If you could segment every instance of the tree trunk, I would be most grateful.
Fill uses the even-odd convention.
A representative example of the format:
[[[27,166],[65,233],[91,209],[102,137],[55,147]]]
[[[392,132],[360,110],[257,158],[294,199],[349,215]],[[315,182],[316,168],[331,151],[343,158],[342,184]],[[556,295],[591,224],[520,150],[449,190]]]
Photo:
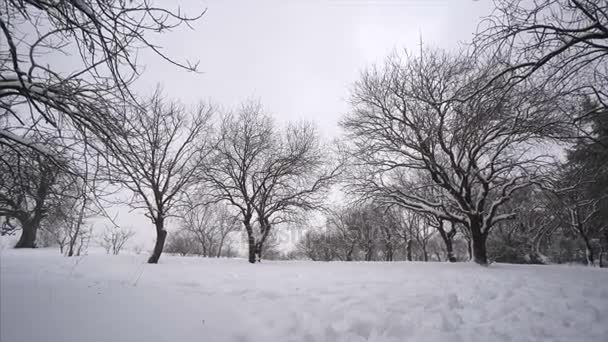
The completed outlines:
[[[249,258],[249,262],[251,263],[255,263],[256,261],[256,251],[255,240],[252,234],[248,234],[248,240]]]
[[[256,244],[255,247],[255,254],[257,257],[257,262],[261,262],[263,246],[269,235],[270,229],[271,231],[272,226],[267,218],[261,218],[263,219],[259,219],[259,222],[261,229],[262,236]]]
[[[437,228],[444,243],[446,251],[447,257],[448,262],[455,262],[457,261],[453,251],[453,239],[456,234],[456,230],[452,222],[452,227],[450,231],[446,232],[443,226],[443,221],[441,220]]]
[[[594,255],[592,247],[588,238],[586,235],[582,235],[585,246],[586,262],[587,266],[593,266],[594,264]]]
[[[387,244],[385,248],[386,248],[385,261],[393,261],[393,249],[391,244]]]
[[[456,262],[457,260],[453,250],[453,240],[451,239],[447,239],[445,242],[446,249],[447,259],[449,262]]]
[[[412,261],[412,241],[410,238],[406,243],[406,257],[407,261]]]
[[[38,228],[40,221],[33,220],[29,221],[22,221],[22,232],[20,238],[14,248],[36,248],[35,241]]]
[[[224,236],[223,234],[219,242],[216,257],[219,258],[221,257],[221,254],[225,238],[225,234]]]
[[[601,268],[606,267],[606,264],[605,259],[608,259],[608,229],[606,228],[605,227],[604,233],[605,243],[599,256],[599,267]]]
[[[472,217],[470,221],[470,230],[472,243],[472,247],[473,261],[481,265],[488,265],[486,245],[487,235],[481,231],[481,219],[477,217]]]
[[[347,252],[346,257],[346,261],[352,261],[353,259],[352,260],[352,256],[354,249],[354,243],[353,246],[352,244]]]
[[[243,223],[245,227],[248,238],[248,261],[251,263],[256,263],[255,238],[253,235],[253,230],[251,226],[251,217],[245,217],[243,221]]]
[[[164,230],[164,218],[156,218],[156,227],[157,237],[154,249],[152,254],[148,260],[148,263],[154,264],[158,263],[158,261],[162,253],[167,234],[167,230]]]
[[[372,261],[373,247],[371,243],[372,242],[368,240],[366,244],[365,259],[365,261]]]

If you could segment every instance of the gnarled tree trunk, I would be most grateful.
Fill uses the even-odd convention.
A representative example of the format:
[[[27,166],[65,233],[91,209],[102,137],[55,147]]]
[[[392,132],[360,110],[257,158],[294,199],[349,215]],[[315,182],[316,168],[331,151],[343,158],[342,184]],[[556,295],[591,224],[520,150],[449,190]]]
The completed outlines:
[[[447,257],[448,262],[455,262],[457,261],[453,251],[453,239],[456,234],[456,230],[453,224],[451,230],[447,232],[445,231],[444,226],[443,220],[440,220],[437,228],[444,243],[446,251]]]
[[[35,244],[36,236],[39,225],[40,222],[34,219],[30,220],[26,220],[22,221],[22,230],[20,238],[14,248],[35,248],[36,246]]]

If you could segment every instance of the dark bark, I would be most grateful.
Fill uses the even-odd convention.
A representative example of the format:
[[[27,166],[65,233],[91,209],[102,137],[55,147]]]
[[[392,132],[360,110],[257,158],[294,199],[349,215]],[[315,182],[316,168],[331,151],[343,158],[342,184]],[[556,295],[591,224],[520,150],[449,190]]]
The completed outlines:
[[[481,265],[487,265],[488,263],[486,245],[487,233],[481,231],[482,223],[482,218],[474,216],[470,218],[469,228],[471,235],[473,261]]]
[[[607,262],[604,260],[608,259],[608,228],[604,228],[604,237],[605,241],[604,242],[604,246],[602,247],[602,251],[599,256],[599,267],[604,268],[602,267],[607,267]]]
[[[17,217],[21,224],[22,228],[22,233],[19,240],[15,246],[15,248],[37,248],[35,243],[38,229],[42,220],[46,215],[46,210],[44,206],[50,190],[50,187],[54,180],[53,174],[48,170],[42,172],[41,178],[36,190],[35,207],[32,215],[24,217]]]
[[[444,243],[446,251],[446,257],[449,262],[455,262],[457,261],[453,251],[453,239],[457,232],[452,222],[452,228],[446,232],[443,221],[440,221],[437,228]]]
[[[586,235],[582,234],[583,241],[585,245],[585,249],[586,263],[589,267],[594,265],[595,258],[592,246],[589,239]]]
[[[256,261],[255,239],[254,238],[252,234],[248,234],[248,240],[249,258],[249,262],[251,263],[255,263]]]
[[[154,264],[158,263],[158,261],[162,253],[164,246],[167,234],[167,232],[164,228],[164,218],[157,218],[155,225],[156,227],[157,237],[153,252],[149,259],[148,258],[148,263]]]
[[[412,241],[410,238],[406,243],[406,257],[407,261],[412,261]]]
[[[423,259],[423,261],[427,262],[428,260],[428,253],[425,245],[422,245]]]
[[[73,256],[74,252],[74,247],[78,238],[79,238],[80,233],[80,229],[84,218],[84,212],[86,208],[86,204],[87,202],[86,197],[85,197],[81,208],[79,214],[77,221],[76,223],[75,221],[75,228],[73,234],[73,235],[70,240],[69,245],[68,257],[69,257]],[[81,253],[78,251],[78,255]],[[79,245],[79,251],[80,249],[81,248]]]
[[[386,245],[385,260],[386,261],[393,261],[393,250],[392,245],[388,244]]]
[[[366,244],[365,259],[365,261],[372,261],[373,253],[373,242],[370,240],[368,240]]]
[[[255,244],[254,255],[254,259],[258,258],[257,259],[257,262],[261,262],[263,247],[264,244],[267,239],[268,236],[271,229],[271,225],[268,219],[260,219],[259,222],[261,230],[262,235],[260,239]]]
[[[40,222],[35,220],[30,221],[26,220],[22,222],[22,230],[20,238],[14,248],[37,248],[35,243],[37,231],[39,226]]]
[[[253,230],[250,222],[251,218],[250,216],[244,218],[243,223],[245,227],[248,239],[248,259],[250,263],[255,263],[256,261],[256,250],[255,238],[253,235]]]
[[[353,260],[352,255],[354,251],[354,243],[352,243],[346,254],[346,261],[351,261]]]

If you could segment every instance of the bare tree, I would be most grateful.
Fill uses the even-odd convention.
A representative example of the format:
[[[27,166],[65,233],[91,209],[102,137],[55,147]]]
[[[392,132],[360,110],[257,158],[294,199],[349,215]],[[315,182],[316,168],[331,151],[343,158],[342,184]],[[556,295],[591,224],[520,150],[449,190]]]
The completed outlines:
[[[220,257],[230,234],[240,229],[240,225],[235,214],[231,212],[225,204],[221,203],[198,205],[189,202],[185,210],[180,219],[181,228],[199,244],[200,250],[203,256],[211,256]]]
[[[490,89],[486,82],[494,73],[493,65],[436,51],[423,51],[420,57],[407,56],[389,58],[383,67],[368,69],[356,84],[352,96],[353,111],[342,122],[352,146],[351,156],[353,164],[349,190],[358,195],[383,202],[388,205],[397,205],[465,226],[472,238],[474,259],[478,264],[487,264],[486,242],[488,234],[495,224],[513,217],[514,213],[504,211],[505,205],[518,190],[529,186],[549,159],[530,148],[530,142],[541,142],[544,134],[553,127],[544,121],[555,105],[546,101],[542,93],[523,87],[503,87],[496,81]],[[420,182],[419,174],[426,176]]]
[[[249,102],[242,105],[238,113],[226,115],[222,120],[215,152],[204,177],[211,192],[212,201],[223,201],[233,206],[238,212],[248,237],[249,261],[253,263],[260,260],[263,246],[272,229],[273,225],[292,220],[296,214],[303,210],[311,210],[318,206],[323,197],[323,193],[333,181],[338,172],[336,168],[326,168],[327,154],[323,151],[315,131],[310,125],[295,125],[282,132],[277,130],[271,118],[264,113],[261,104],[254,102]],[[258,229],[254,229],[255,222]]]
[[[142,209],[154,225],[156,233],[156,244],[148,262],[157,263],[161,255],[166,237],[165,222],[168,217],[175,215],[182,204],[187,190],[198,182],[198,175],[209,151],[207,136],[209,132],[209,123],[213,110],[209,105],[202,104],[190,115],[182,105],[172,102],[165,102],[158,90],[147,102],[137,106],[129,107],[129,133],[121,137],[121,148],[113,154],[113,172],[111,180],[127,187],[133,194],[129,205],[136,209]]]
[[[585,248],[585,262],[590,266],[594,265],[595,259],[594,249],[591,242],[592,237],[599,235],[604,229],[608,229],[608,225],[598,220],[600,213],[602,202],[607,200],[608,196],[604,196],[599,198],[588,198],[580,188],[576,186],[571,187],[560,187],[554,191],[556,209],[556,215],[562,223],[580,237],[584,244]]]
[[[457,233],[456,225],[452,221],[447,221],[443,219],[435,217],[430,217],[428,222],[439,234],[444,244],[446,253],[446,259],[450,262],[456,262],[456,258],[454,253],[453,244],[454,238]],[[450,228],[449,230],[445,228],[446,223],[450,224]]]
[[[101,142],[102,146],[116,147],[113,136],[122,130],[126,117],[119,111],[111,110],[115,105],[134,98],[128,88],[142,71],[137,62],[137,51],[143,48],[151,51],[170,63],[187,70],[196,70],[196,64],[176,61],[151,41],[154,34],[162,34],[174,28],[189,24],[202,16],[204,12],[189,17],[180,12],[154,6],[147,1],[85,1],[79,0],[57,1],[4,0],[0,6],[0,33],[3,42],[0,52],[0,121],[12,123],[13,129],[0,128],[0,144],[9,145],[19,144],[48,155],[48,150],[39,148],[38,142],[24,137],[24,130],[39,130],[72,135],[89,144]],[[62,56],[53,62],[48,56]]]
[[[260,237],[256,240],[255,251],[260,262],[263,246],[274,225],[293,221],[300,212],[320,209],[327,192],[336,181],[341,171],[342,164],[340,160],[332,160],[336,155],[329,154],[330,148],[321,144],[315,128],[310,123],[301,123],[296,125],[289,125],[285,131],[277,133],[273,145],[264,155],[265,159],[258,173],[251,179],[257,194],[253,199],[253,203],[260,229]]]
[[[21,146],[0,145],[0,216],[6,217],[5,226],[6,231],[21,228],[21,236],[15,247],[20,248],[32,248],[36,246],[36,238],[39,228],[50,212],[62,205],[72,188],[73,178],[64,172],[63,166],[53,161],[49,158]]]
[[[399,237],[396,231],[398,228],[398,224],[388,208],[383,210],[383,215],[384,219],[380,222],[380,226],[382,238],[381,238],[384,249],[384,261],[393,261],[395,257],[395,252],[399,245]]]
[[[602,115],[608,108],[608,29],[608,4],[602,0],[546,0],[529,2],[513,0],[497,0],[494,13],[482,21],[473,45],[478,51],[489,52],[497,59],[502,61],[504,67],[492,80],[507,78],[513,83],[531,80],[538,86],[544,86],[547,90],[556,92],[558,97],[567,98],[569,102],[576,102],[579,96],[589,96],[594,99],[595,105],[583,112],[572,110],[561,113],[565,123],[575,130],[563,137],[594,139],[585,126],[584,119],[590,116]]]
[[[313,230],[308,230],[298,241],[296,245],[296,250],[305,257],[313,261],[331,261],[339,258],[338,254],[339,250],[339,241],[337,241],[338,237],[335,232],[324,230],[319,231]]]
[[[429,255],[428,246],[431,239],[436,231],[432,225],[432,221],[434,220],[434,217],[429,215],[423,215],[420,219],[416,220],[417,224],[413,228],[413,236],[420,251],[420,254],[418,260],[429,261]]]
[[[168,236],[165,250],[167,253],[171,253],[178,254],[182,256],[193,255],[200,255],[201,253],[200,246],[192,236],[190,233],[184,230],[179,230],[174,233]]]
[[[130,229],[124,229],[118,226],[107,226],[104,231],[99,240],[99,245],[105,249],[107,254],[110,254],[110,252],[114,255],[118,255],[126,243],[134,236],[135,232]]]

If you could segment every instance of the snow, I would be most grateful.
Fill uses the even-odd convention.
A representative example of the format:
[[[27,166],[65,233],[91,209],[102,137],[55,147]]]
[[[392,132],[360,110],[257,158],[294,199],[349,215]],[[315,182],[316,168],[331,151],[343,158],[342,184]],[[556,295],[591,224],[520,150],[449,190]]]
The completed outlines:
[[[485,341],[608,341],[608,271],[601,269],[576,266],[524,266],[499,264],[483,267],[470,263],[324,263],[300,261],[265,262],[252,266],[242,259],[209,259],[194,257],[163,256],[159,265],[145,265],[146,255],[91,255],[75,258],[61,257],[55,249],[21,250],[5,249],[0,251],[0,342],[30,341],[240,341]]]
[[[42,144],[31,140],[26,137],[22,137],[0,128],[0,137],[5,137],[5,139],[10,140],[22,145],[27,146],[36,150],[41,153],[49,156],[53,156],[54,154]]]

